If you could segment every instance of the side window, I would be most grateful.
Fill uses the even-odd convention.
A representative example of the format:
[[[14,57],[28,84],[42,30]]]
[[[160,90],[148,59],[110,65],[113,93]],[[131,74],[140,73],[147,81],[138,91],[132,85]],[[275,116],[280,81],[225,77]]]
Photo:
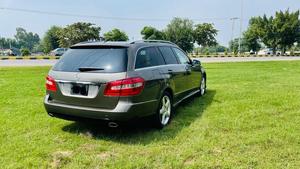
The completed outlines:
[[[176,57],[173,52],[171,48],[169,47],[159,47],[159,49],[161,52],[167,64],[178,64]]]
[[[141,68],[154,66],[163,65],[165,64],[164,60],[161,55],[157,50],[155,47],[148,47],[139,50],[137,56],[136,55],[136,60],[135,67],[136,69]]]
[[[186,64],[190,62],[190,61],[184,52],[183,53],[180,49],[176,48],[173,48],[174,51],[181,64]]]

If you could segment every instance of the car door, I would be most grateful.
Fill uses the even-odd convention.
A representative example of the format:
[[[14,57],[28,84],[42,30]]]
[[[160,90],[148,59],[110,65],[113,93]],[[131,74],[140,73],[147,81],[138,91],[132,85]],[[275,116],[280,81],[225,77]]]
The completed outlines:
[[[162,46],[157,48],[159,48],[159,50],[163,56],[167,65],[163,68],[162,73],[167,74],[170,76],[170,80],[174,83],[173,90],[174,88],[174,95],[175,97],[174,102],[176,102],[182,99],[185,95],[186,85],[185,87],[186,80],[185,75],[186,71],[184,65],[180,64],[176,57],[174,52],[172,51],[171,47],[167,46]]]
[[[146,81],[145,86],[144,88],[148,90],[143,90],[143,93],[137,97],[132,98],[134,103],[135,102],[140,102],[152,100],[157,99],[158,93],[160,93],[164,79],[162,74],[161,74],[160,70],[162,66],[166,64],[163,58],[157,48],[153,46],[149,47],[145,47],[141,48],[137,51],[137,53],[135,61],[135,71],[128,74],[129,76],[134,77],[141,77]]]
[[[198,89],[200,85],[201,75],[201,70],[195,65],[193,65],[191,61],[187,55],[183,51],[178,48],[172,47],[173,50],[180,63],[180,64],[184,65],[186,71],[185,74],[185,80],[189,83],[184,83],[186,84],[186,88],[188,94],[189,93],[193,92]]]

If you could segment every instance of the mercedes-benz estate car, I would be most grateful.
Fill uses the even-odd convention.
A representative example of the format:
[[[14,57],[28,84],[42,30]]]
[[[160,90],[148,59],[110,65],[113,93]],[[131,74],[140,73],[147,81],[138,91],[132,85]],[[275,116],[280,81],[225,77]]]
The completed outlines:
[[[60,59],[52,68],[46,78],[46,95],[44,101],[45,108],[50,116],[71,120],[84,119],[100,119],[106,121],[110,127],[117,127],[119,123],[132,119],[144,117],[151,117],[154,125],[161,129],[170,122],[173,112],[173,108],[185,99],[195,94],[204,95],[206,90],[206,73],[199,60],[191,60],[183,50],[173,43],[166,41],[145,41],[125,42],[92,42],[80,43],[72,46]]]

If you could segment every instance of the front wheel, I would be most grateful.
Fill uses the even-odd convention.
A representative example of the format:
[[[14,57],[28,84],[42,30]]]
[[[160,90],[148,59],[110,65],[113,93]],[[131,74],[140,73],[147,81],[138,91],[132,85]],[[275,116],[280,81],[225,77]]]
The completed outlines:
[[[158,109],[154,117],[155,126],[158,128],[162,129],[164,127],[170,122],[172,114],[172,101],[171,97],[169,93],[165,92],[161,98],[160,101]]]
[[[201,81],[200,86],[200,90],[199,88],[200,92],[200,96],[201,96],[205,95],[206,91],[206,77],[204,76],[203,75]]]

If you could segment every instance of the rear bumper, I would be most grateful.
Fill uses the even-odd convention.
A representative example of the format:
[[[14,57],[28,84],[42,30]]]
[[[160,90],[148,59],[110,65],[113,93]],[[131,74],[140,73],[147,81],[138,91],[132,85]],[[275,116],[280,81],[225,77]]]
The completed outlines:
[[[153,100],[145,102],[137,103],[133,103],[122,101],[120,101],[114,109],[104,109],[78,106],[74,105],[69,105],[58,103],[54,103],[49,100],[49,96],[47,93],[44,100],[44,104],[45,108],[49,115],[60,118],[64,119],[73,120],[82,118],[87,119],[95,119],[111,121],[127,121],[134,118],[138,118],[154,114],[157,107],[157,100]]]

